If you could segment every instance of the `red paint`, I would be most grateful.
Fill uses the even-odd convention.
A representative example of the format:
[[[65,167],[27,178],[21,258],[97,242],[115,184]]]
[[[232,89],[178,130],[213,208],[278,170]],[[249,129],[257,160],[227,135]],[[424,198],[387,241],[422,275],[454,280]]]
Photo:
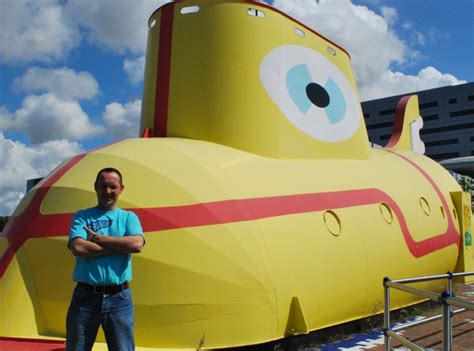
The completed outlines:
[[[54,185],[64,174],[72,168],[86,156],[91,153],[105,147],[115,143],[114,143],[97,148],[83,154],[75,156],[54,171],[50,177],[46,179],[36,191],[31,201],[23,212],[10,219],[4,229],[0,234],[0,237],[6,237],[8,241],[8,245],[4,253],[0,258],[0,278],[1,278],[18,250],[28,239],[42,237],[63,236],[67,235],[69,231],[69,227],[73,217],[73,213],[53,214],[41,214],[40,207],[50,187]]]
[[[152,129],[150,128],[145,128],[143,131],[142,136],[140,137],[144,138],[148,138],[152,137],[153,133]]]
[[[256,0],[244,0],[243,2],[251,3],[253,5],[266,8],[283,16],[287,18],[298,25],[299,26],[304,28],[308,31],[318,36],[333,45],[338,48],[342,51],[351,59],[351,57],[349,53],[342,47],[331,40],[302,23],[294,18],[274,7],[265,3],[254,1]]]
[[[437,194],[441,202],[448,221],[448,227],[445,233],[427,239],[421,242],[413,242],[411,245],[415,247],[418,253],[422,256],[455,243],[459,248],[460,244],[460,235],[456,230],[452,215],[447,202],[438,186],[425,170],[420,167],[410,159],[400,154],[390,150],[385,150],[402,159],[411,165],[421,173],[429,182]],[[400,209],[399,210],[401,215],[403,216]]]
[[[395,147],[398,143],[402,134],[405,117],[405,113],[408,102],[411,96],[404,96],[398,102],[396,110],[394,126],[391,138],[385,147],[390,148]]]
[[[445,232],[418,242],[413,239],[403,214],[397,203],[386,193],[378,189],[360,189],[330,192],[287,195],[258,198],[236,199],[170,207],[132,209],[140,218],[145,232],[158,231],[173,229],[256,220],[263,218],[353,207],[377,204],[383,202],[390,206],[397,218],[405,241],[409,250],[414,257],[421,257],[453,244],[460,246],[460,236],[455,227],[448,204],[439,188],[433,180],[423,169],[407,158],[392,151],[387,151],[410,164],[427,179],[436,192],[441,201],[448,220],[448,226]],[[2,235],[8,237],[9,245],[5,253],[0,259],[0,278],[17,251],[27,239],[39,237],[66,236],[69,231],[69,227],[73,214],[54,214],[42,215],[39,210],[41,203],[49,188],[63,175],[87,154],[83,154],[74,158],[60,168],[37,190],[31,203],[25,211],[9,222]]]
[[[310,32],[318,36],[343,51],[350,59],[351,57],[349,53],[342,47],[326,37],[317,32],[311,28],[302,23],[285,13],[274,7],[270,5],[253,0],[241,0],[241,2],[251,4],[258,7],[263,7],[269,9],[269,10],[280,14],[287,18],[299,26],[303,27]],[[163,5],[154,11],[150,17],[149,16],[148,25],[150,26],[152,19],[158,11],[163,11],[168,6],[173,5],[173,7],[175,3],[185,2],[184,0],[175,0],[174,3],[170,3]],[[237,1],[232,1],[235,2]]]
[[[161,15],[160,26],[159,46],[157,68],[155,99],[154,124],[153,128],[154,136],[157,137],[165,137],[167,134],[167,124],[169,97],[170,81],[171,57],[173,22],[175,3],[170,3],[163,7]]]
[[[0,351],[23,351],[27,350],[44,351],[61,351],[66,349],[65,341],[61,340],[29,339],[31,338],[18,338],[0,337]]]
[[[450,217],[448,221],[448,228],[445,233],[417,242],[413,239],[401,210],[395,201],[386,193],[377,189],[360,189],[354,190],[332,192],[277,196],[271,197],[221,201],[183,206],[139,209],[133,210],[139,217],[146,232],[210,225],[247,221],[279,216],[339,209],[378,204],[384,202],[390,206],[398,220],[407,246],[412,255],[418,258],[453,244],[459,245],[459,236]],[[444,206],[448,206],[446,201],[441,197]],[[449,209],[445,212],[449,214]]]

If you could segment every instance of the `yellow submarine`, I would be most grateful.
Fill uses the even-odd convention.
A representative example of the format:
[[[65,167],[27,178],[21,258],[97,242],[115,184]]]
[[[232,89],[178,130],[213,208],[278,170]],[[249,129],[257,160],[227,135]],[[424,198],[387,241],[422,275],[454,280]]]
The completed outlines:
[[[385,149],[370,146],[348,54],[343,48],[272,7],[256,1],[230,0],[194,0],[168,3],[152,14],[149,25],[140,137],[120,141],[68,159],[26,194],[0,236],[0,342],[28,340],[61,340],[65,335],[65,317],[74,284],[72,277],[74,258],[65,245],[73,212],[96,203],[93,183],[97,170],[107,166],[121,169],[126,187],[118,205],[135,212],[141,220],[148,241],[142,253],[134,256],[135,335],[138,347],[145,349],[212,349],[255,344],[329,327],[378,313],[383,309],[383,277],[397,278],[472,270],[472,247],[463,244],[470,217],[470,203],[455,180],[440,165],[423,155],[424,146],[418,135],[422,124],[416,96],[404,97],[398,104],[392,137]],[[402,293],[392,293],[393,309],[419,302],[416,298]],[[439,282],[427,282],[417,286],[429,289],[443,289]]]

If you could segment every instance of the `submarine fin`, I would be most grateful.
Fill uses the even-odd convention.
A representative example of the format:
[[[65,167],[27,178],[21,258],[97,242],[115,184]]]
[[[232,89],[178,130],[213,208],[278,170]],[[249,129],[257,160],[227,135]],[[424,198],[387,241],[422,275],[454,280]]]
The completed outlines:
[[[307,334],[308,330],[307,323],[302,310],[300,302],[298,297],[293,297],[291,302],[288,320],[285,332],[285,335],[290,335]]]
[[[412,150],[423,155],[425,151],[424,144],[420,137],[420,131],[423,125],[423,120],[419,113],[418,95],[404,96],[399,101],[396,110],[394,128],[391,138],[385,148],[390,148],[396,150]]]

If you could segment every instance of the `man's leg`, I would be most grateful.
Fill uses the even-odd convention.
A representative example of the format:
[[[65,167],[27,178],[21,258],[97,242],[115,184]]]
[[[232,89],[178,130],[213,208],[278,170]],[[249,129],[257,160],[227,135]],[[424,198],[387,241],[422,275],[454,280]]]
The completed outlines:
[[[101,322],[104,332],[107,344],[110,351],[132,351],[135,349],[134,336],[134,314],[132,298],[130,289],[126,289],[122,291],[114,294],[104,296]]]
[[[96,338],[100,322],[100,316],[102,296],[89,291],[86,291],[79,287],[76,287],[74,291],[71,303],[68,311],[66,323],[66,351],[87,351],[91,350]]]

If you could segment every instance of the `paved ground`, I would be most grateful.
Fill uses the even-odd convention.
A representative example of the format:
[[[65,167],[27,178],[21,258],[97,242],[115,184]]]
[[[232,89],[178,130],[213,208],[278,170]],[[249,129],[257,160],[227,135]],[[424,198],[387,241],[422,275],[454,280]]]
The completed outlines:
[[[474,350],[474,311],[470,310],[455,315],[452,320],[453,326],[453,350]],[[437,320],[404,331],[402,335],[424,348],[428,348],[442,350],[442,320]],[[464,298],[474,302],[474,284],[465,285],[463,284],[455,284],[456,297]],[[372,350],[377,351],[383,350],[383,347],[372,348]],[[401,345],[394,342],[393,348]],[[435,311],[430,311],[439,314],[440,308]]]
[[[350,350],[354,351],[359,350],[367,350],[380,351],[384,350],[383,342],[384,342],[382,329],[377,329],[370,333],[354,335],[347,339],[331,344],[325,345],[319,348],[314,348],[306,349],[314,351],[319,350],[323,351]],[[442,350],[442,320],[440,319],[401,331],[401,335],[425,349]],[[459,351],[474,350],[474,311],[465,311],[454,316],[452,320],[453,326],[453,350]],[[474,284],[455,284],[455,290],[456,296],[464,298],[474,302]],[[441,307],[435,307],[424,312],[422,316],[415,317],[413,320],[417,320],[436,315],[441,313]],[[397,341],[392,341],[392,347],[401,350],[406,350]]]

